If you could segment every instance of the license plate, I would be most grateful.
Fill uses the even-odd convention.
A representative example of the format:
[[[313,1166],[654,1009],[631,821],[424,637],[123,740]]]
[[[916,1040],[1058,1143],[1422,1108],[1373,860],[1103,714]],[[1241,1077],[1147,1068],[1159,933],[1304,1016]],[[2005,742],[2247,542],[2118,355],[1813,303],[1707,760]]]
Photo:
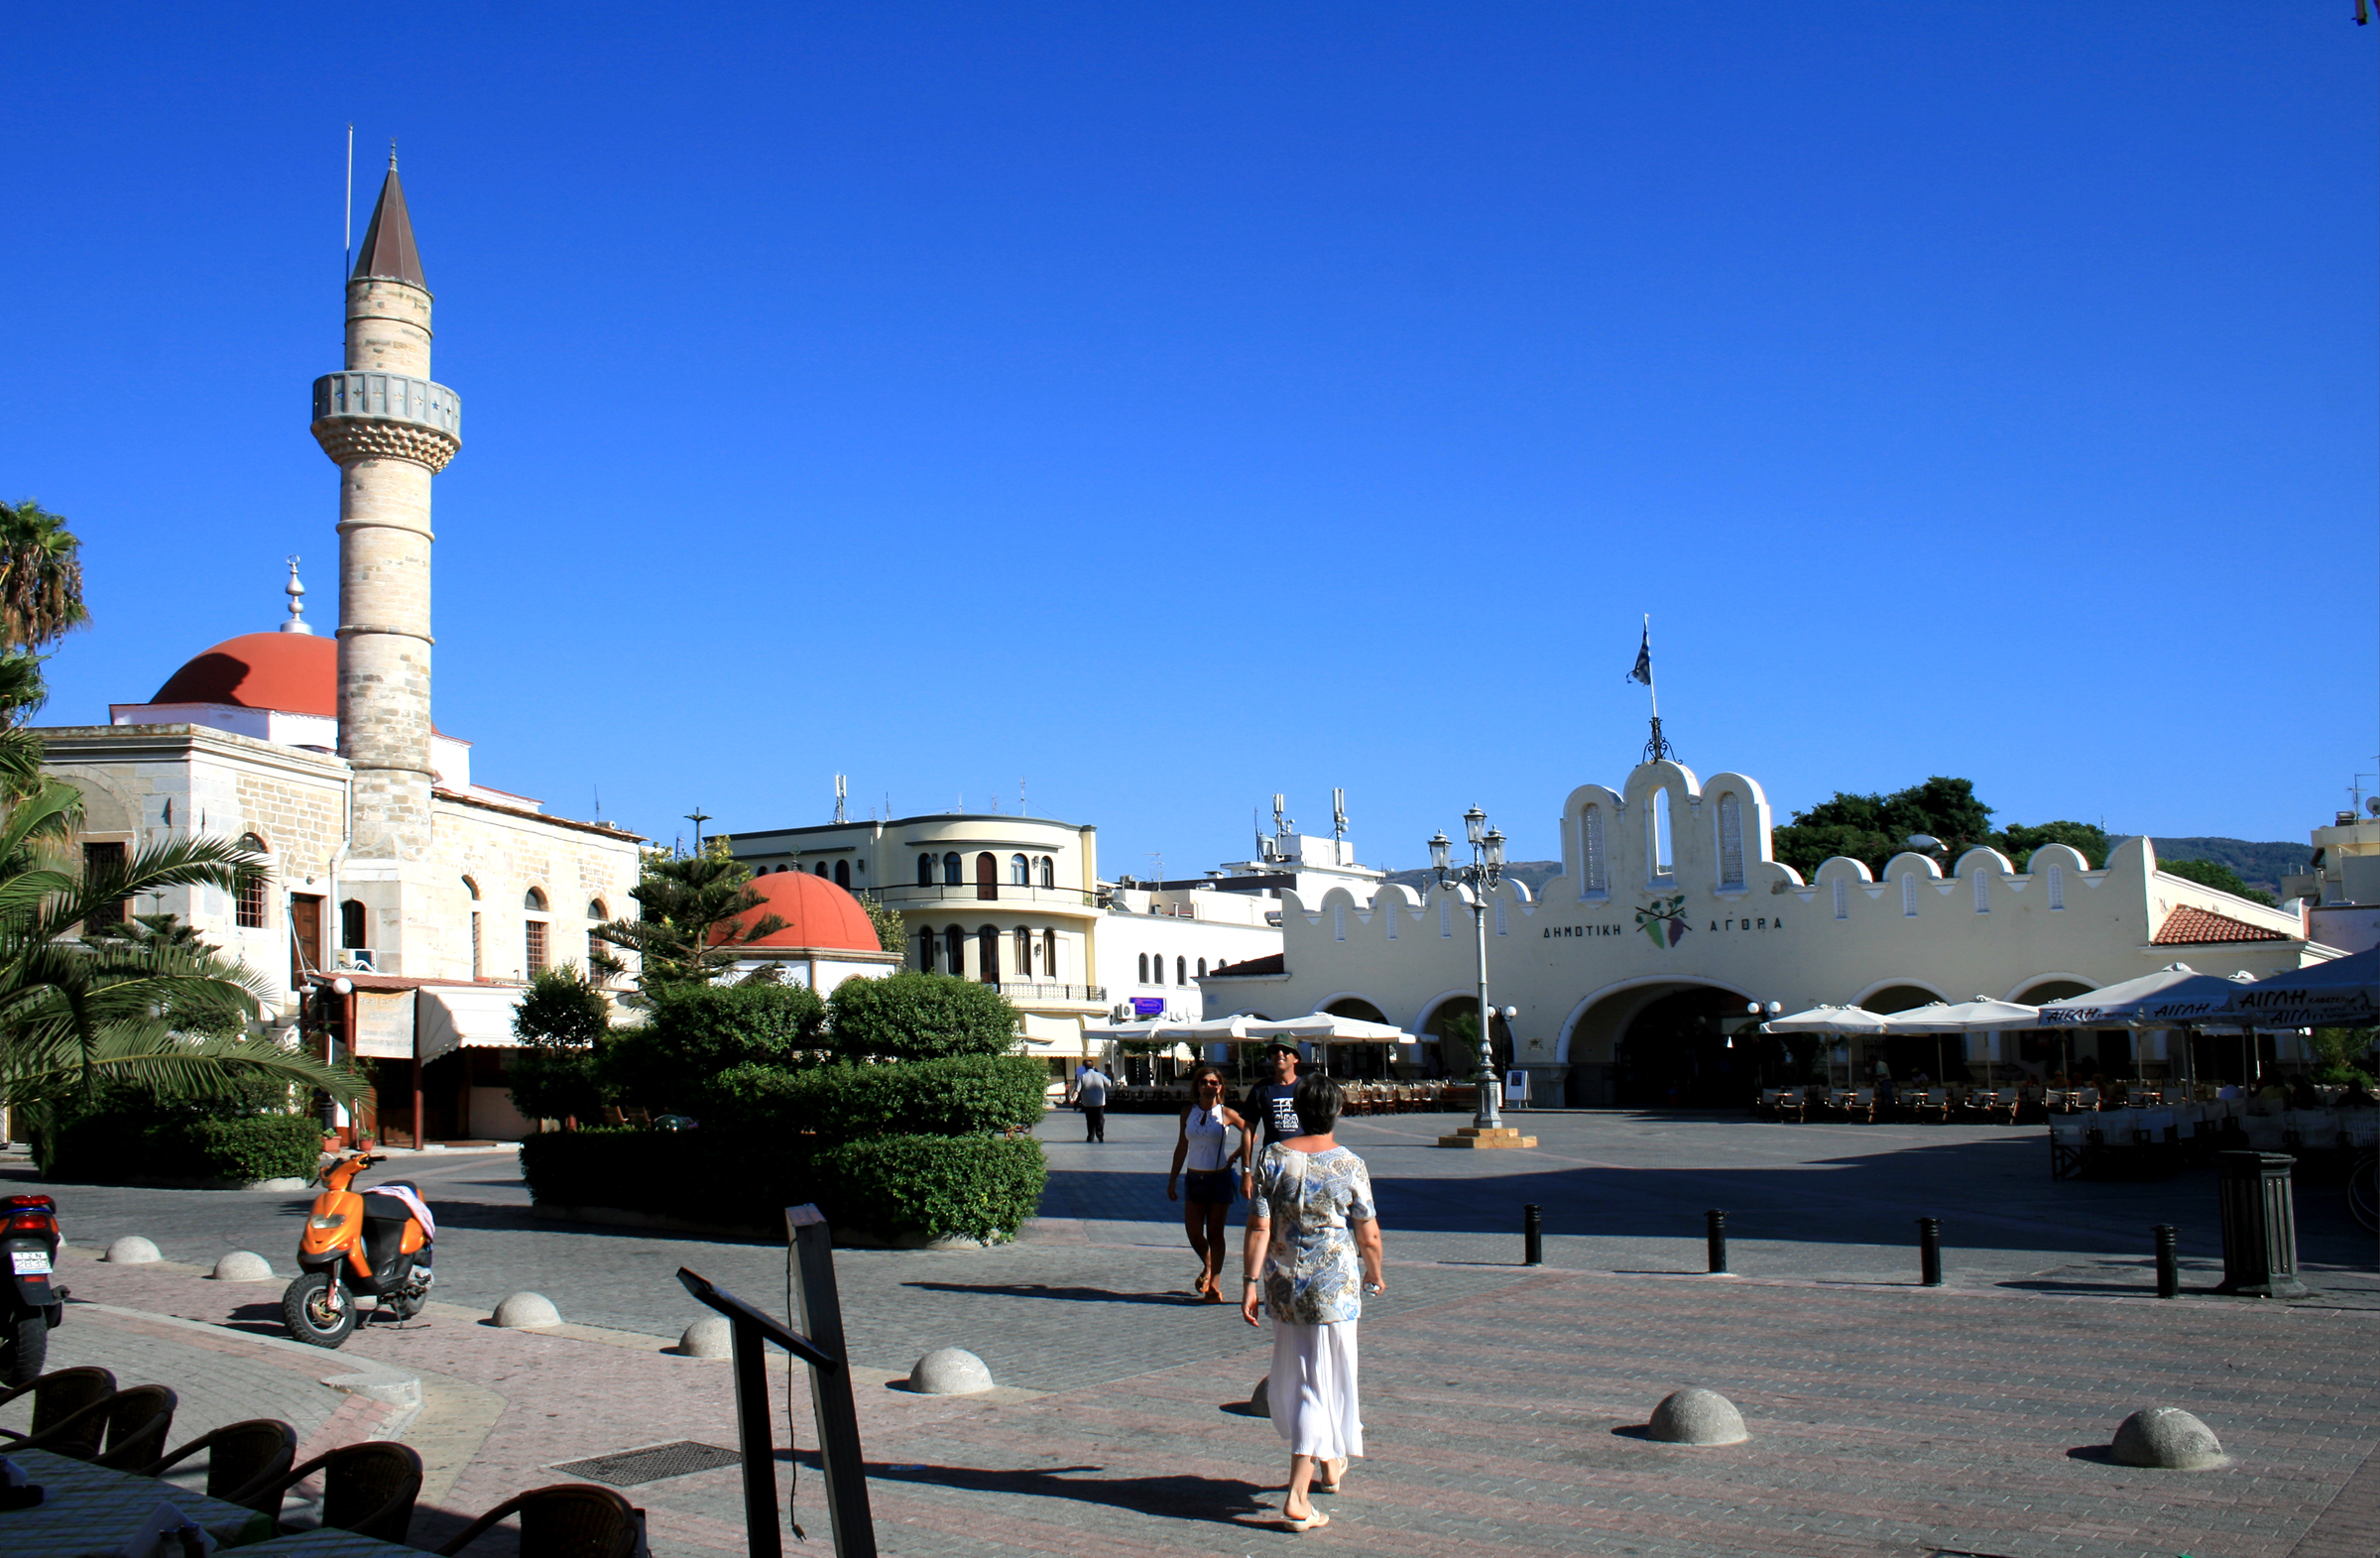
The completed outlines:
[[[11,1251],[10,1257],[14,1273],[19,1275],[34,1274],[46,1274],[52,1272],[52,1259],[48,1252],[32,1251]]]

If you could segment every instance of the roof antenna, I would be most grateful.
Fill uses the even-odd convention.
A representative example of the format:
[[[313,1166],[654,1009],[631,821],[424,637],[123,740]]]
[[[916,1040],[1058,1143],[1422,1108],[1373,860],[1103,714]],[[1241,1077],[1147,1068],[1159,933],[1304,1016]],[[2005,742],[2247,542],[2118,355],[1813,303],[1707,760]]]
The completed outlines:
[[[594,798],[594,820],[600,824],[601,818],[600,790],[598,785],[592,786]]]
[[[835,774],[834,779],[835,812],[833,821],[839,825],[847,822],[847,778],[841,774]]]
[[[298,569],[300,559],[298,554],[290,554],[286,559],[290,569],[290,577],[284,592],[289,598],[289,618],[280,628],[283,633],[311,636],[313,630],[303,619],[304,608],[302,598],[306,591],[299,578]]]

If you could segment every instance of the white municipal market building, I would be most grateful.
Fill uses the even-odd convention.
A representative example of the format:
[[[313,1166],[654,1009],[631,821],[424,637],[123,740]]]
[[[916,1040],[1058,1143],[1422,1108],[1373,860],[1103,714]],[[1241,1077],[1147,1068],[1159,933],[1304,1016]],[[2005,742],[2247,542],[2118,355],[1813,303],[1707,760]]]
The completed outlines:
[[[1789,1058],[1780,1040],[1726,1031],[1753,1002],[1794,1012],[1831,1002],[1884,1011],[1984,996],[2036,1005],[2185,962],[2203,972],[2267,975],[2338,955],[2307,937],[2299,912],[2268,907],[2159,871],[2147,838],[2123,840],[2100,870],[2063,844],[2037,849],[2021,873],[1995,849],[1970,848],[1948,866],[1915,851],[1893,857],[1879,880],[1860,861],[1833,857],[1808,881],[1772,857],[1772,811],[1758,782],[1732,771],[1706,779],[1668,760],[1639,764],[1618,789],[1584,783],[1561,803],[1562,872],[1535,896],[1508,880],[1488,899],[1489,1000],[1519,1014],[1496,1031],[1499,1066],[1527,1070],[1534,1103],[1585,1107],[1739,1104]],[[1283,956],[1204,980],[1208,1017],[1246,1012],[1280,1019],[1328,1010],[1440,1035],[1450,1018],[1476,1014],[1476,946],[1468,892],[1382,884],[1366,893],[1334,886],[1312,899],[1282,894]],[[2062,1060],[2056,1034],[2017,1032],[2002,1057],[2038,1075],[2065,1064],[2082,1073],[2165,1075],[2166,1036],[2084,1032]],[[1932,1039],[1889,1039],[1871,1052],[1901,1077],[1949,1069]],[[1401,1072],[1468,1075],[1475,1068],[1446,1043],[1382,1053]],[[2240,1040],[2201,1038],[2200,1075],[2229,1070]]]

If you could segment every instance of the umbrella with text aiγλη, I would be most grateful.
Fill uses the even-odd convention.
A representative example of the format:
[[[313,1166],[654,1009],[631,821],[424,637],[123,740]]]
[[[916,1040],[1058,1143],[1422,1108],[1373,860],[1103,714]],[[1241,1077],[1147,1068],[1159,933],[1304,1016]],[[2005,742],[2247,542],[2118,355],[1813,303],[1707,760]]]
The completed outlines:
[[[2222,976],[2199,972],[2179,961],[2150,974],[2041,1006],[2040,1025],[2062,1029],[2111,1027],[2238,1030],[2239,1020],[2222,1017],[2233,995],[2252,979],[2244,973]],[[2196,1083],[2189,1064],[2190,1044],[2185,1036],[2185,1083]]]

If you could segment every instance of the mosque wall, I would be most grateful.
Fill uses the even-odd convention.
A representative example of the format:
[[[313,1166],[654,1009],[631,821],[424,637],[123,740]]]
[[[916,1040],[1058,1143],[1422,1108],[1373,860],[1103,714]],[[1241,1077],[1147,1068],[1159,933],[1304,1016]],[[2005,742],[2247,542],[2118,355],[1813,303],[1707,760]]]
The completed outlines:
[[[635,913],[631,892],[639,882],[638,841],[633,835],[440,795],[432,805],[432,854],[436,873],[408,896],[408,907],[422,905],[408,930],[425,939],[429,968],[410,962],[405,973],[446,978],[522,979],[531,971],[529,926],[542,924],[546,964],[587,964],[589,929],[605,920]],[[472,941],[475,917],[480,952],[475,966]],[[532,891],[542,899],[543,908],[531,905]]]

